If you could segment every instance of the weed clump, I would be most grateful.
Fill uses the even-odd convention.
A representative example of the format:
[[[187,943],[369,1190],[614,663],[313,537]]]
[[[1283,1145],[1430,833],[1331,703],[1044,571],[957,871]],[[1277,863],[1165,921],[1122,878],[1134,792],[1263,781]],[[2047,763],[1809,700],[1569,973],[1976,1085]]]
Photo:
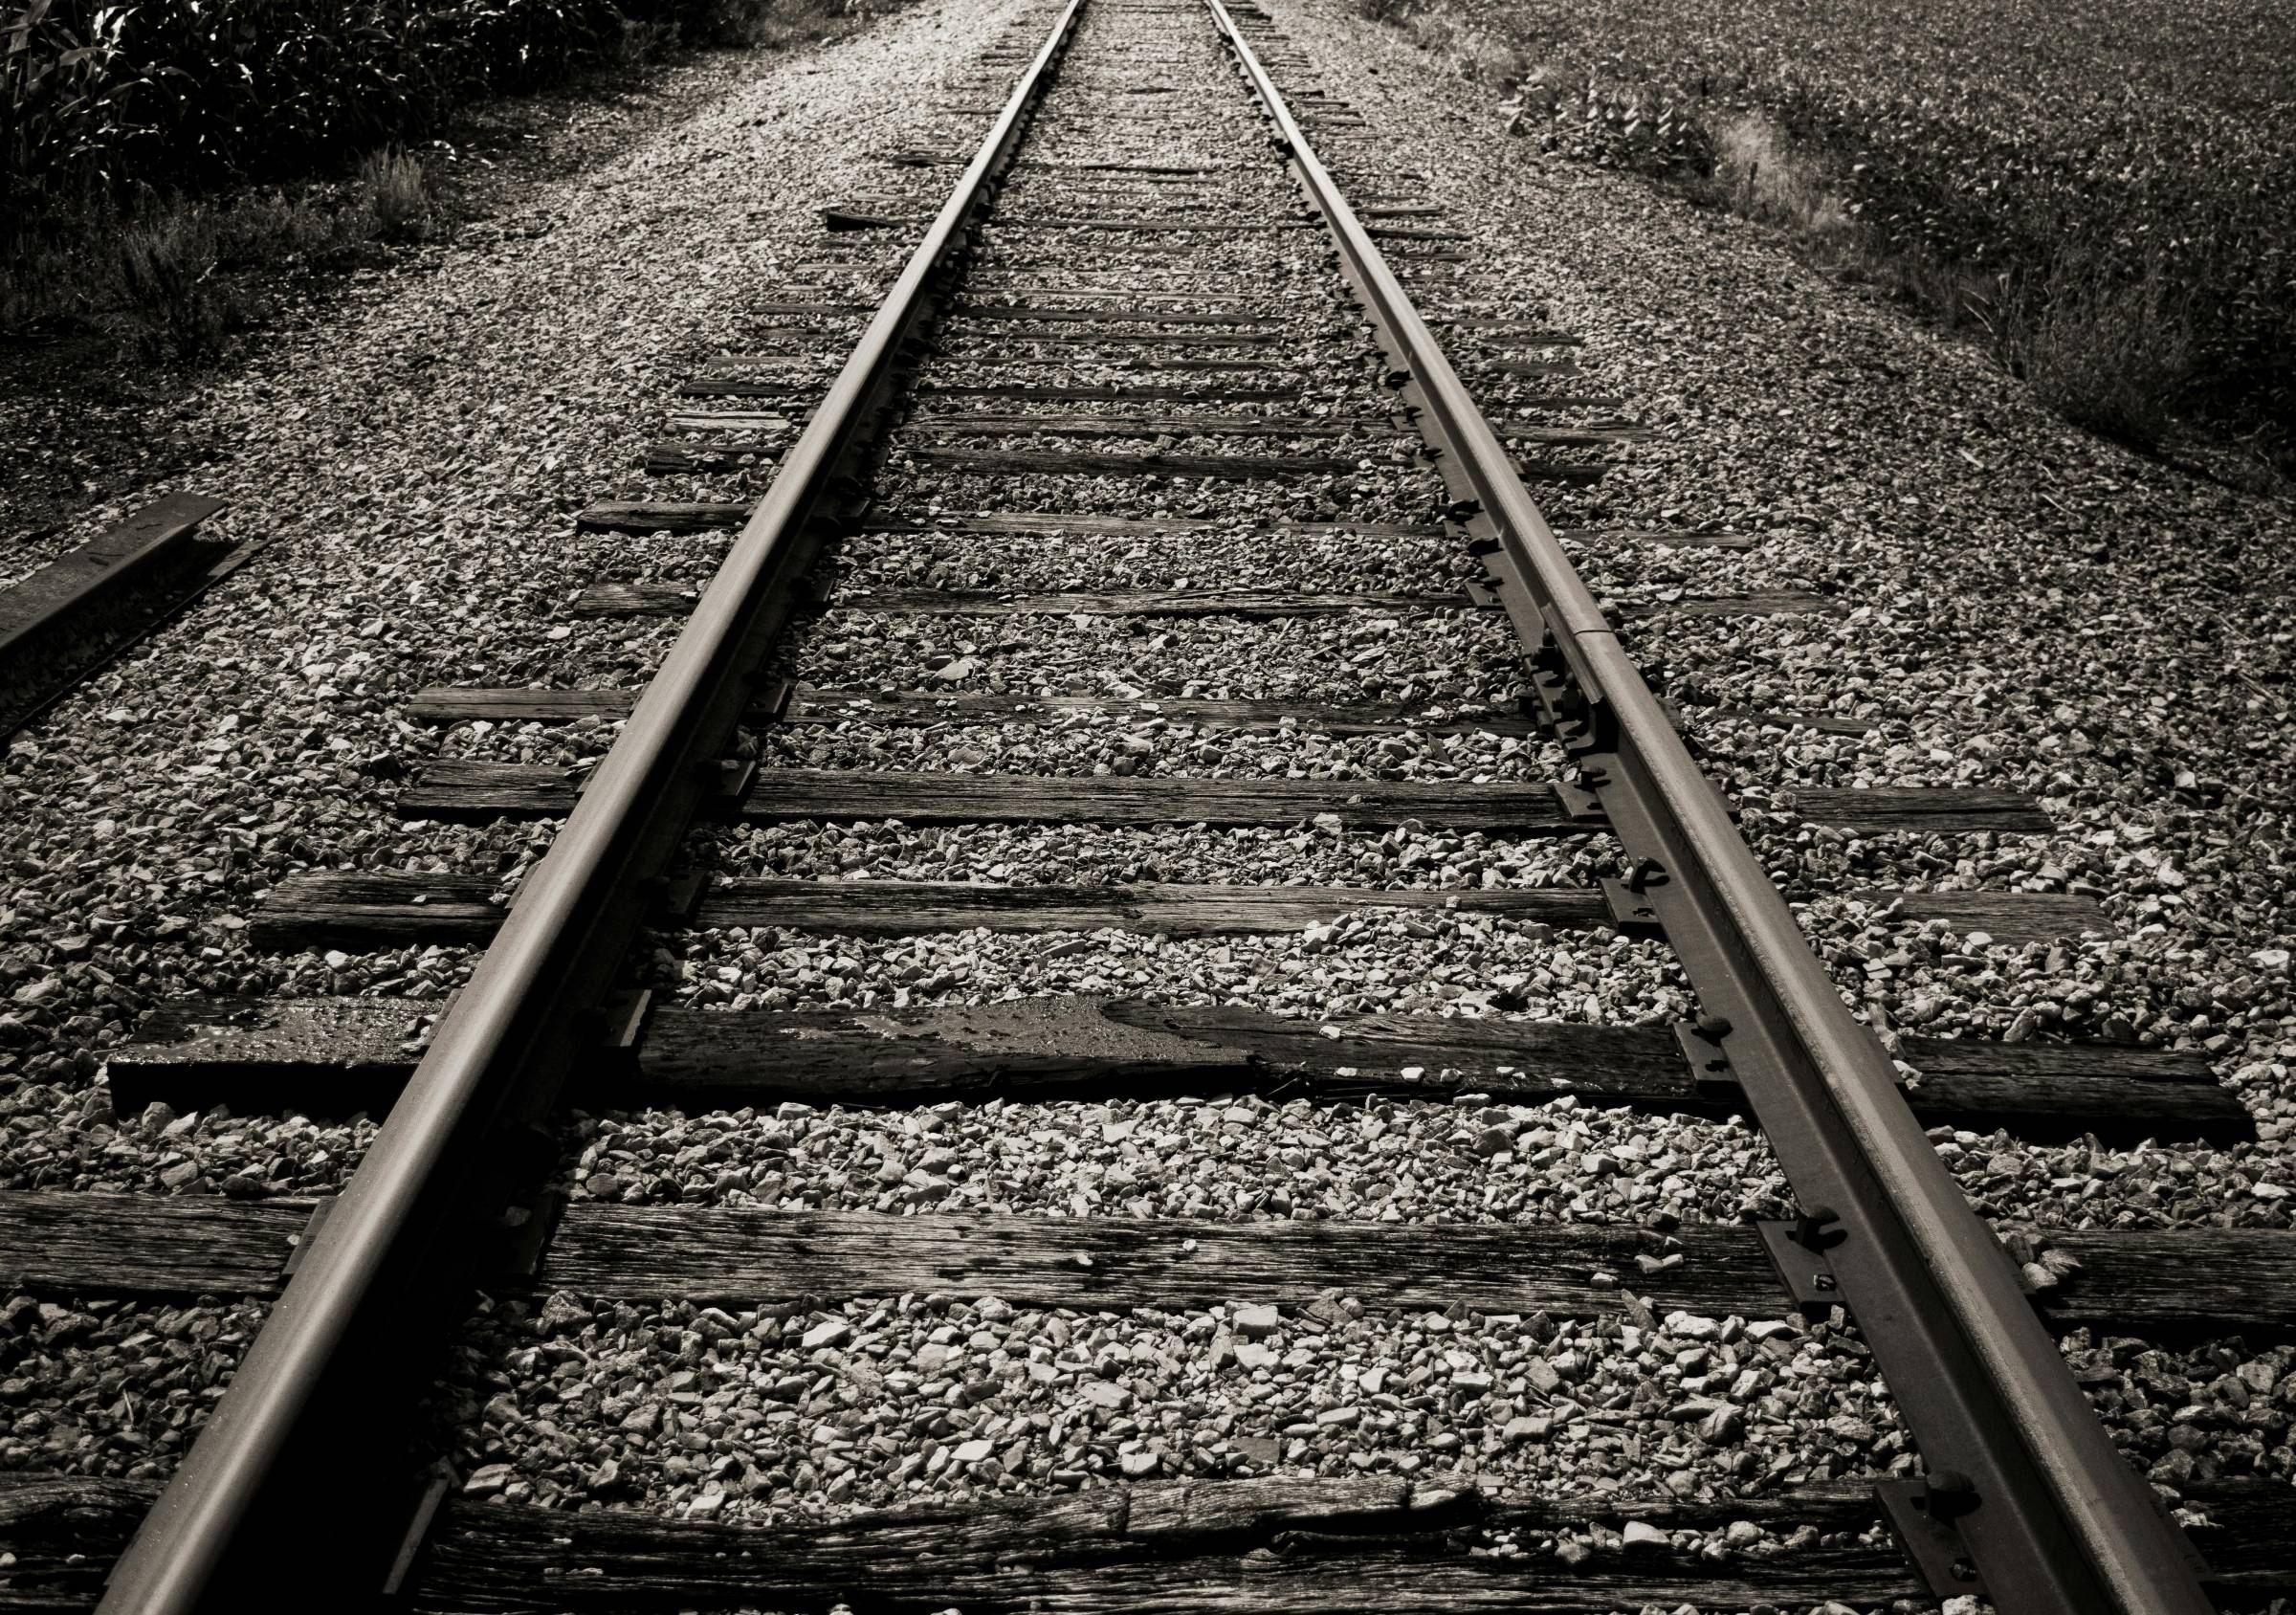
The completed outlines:
[[[535,89],[590,68],[625,68],[682,46],[780,47],[825,36],[869,15],[879,0],[209,0],[201,6],[114,5],[105,0],[18,0],[0,33],[0,330],[108,333],[146,361],[208,359],[264,312],[250,272],[332,266],[374,251],[372,244],[432,241],[446,230],[445,209],[422,162],[398,143],[434,128],[458,106],[489,95]]]
[[[429,238],[434,228],[435,209],[423,168],[418,159],[387,146],[369,155],[359,168],[359,186],[362,202],[382,239],[397,242],[418,242]]]
[[[1853,224],[1841,197],[1834,192],[1823,166],[1794,147],[1785,130],[1773,120],[1760,114],[1738,114],[1720,121],[1713,133],[1713,178],[1734,211],[1816,237],[1841,237]]]
[[[2170,282],[2157,261],[2136,279],[2117,278],[2094,261],[2064,261],[2056,266],[2043,283],[2013,298],[1998,335],[1998,350],[2008,366],[2026,380],[2038,399],[2071,421],[2141,447],[2156,447],[2175,428],[2180,401],[2187,397],[2201,369],[2201,346],[2186,299]]]

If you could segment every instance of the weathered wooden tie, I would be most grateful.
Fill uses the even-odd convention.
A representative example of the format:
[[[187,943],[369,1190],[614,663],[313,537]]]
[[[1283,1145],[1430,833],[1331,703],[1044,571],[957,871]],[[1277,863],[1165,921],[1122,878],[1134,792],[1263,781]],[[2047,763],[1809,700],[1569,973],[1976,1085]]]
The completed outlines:
[[[958,1605],[983,1615],[1102,1615],[1113,1607],[1197,1615],[1279,1608],[1294,1615],[1356,1615],[1368,1606],[1424,1615],[1493,1607],[1544,1615],[1607,1615],[1616,1609],[1922,1604],[1929,1595],[1891,1540],[1869,1483],[1853,1479],[1708,1503],[1629,1500],[1601,1493],[1564,1501],[1497,1501],[1459,1472],[1144,1480],[1065,1493],[914,1505],[836,1519],[771,1525],[681,1518],[632,1508],[585,1512],[449,1496],[430,1533],[409,1594],[414,1608],[489,1609],[508,1615],[621,1615],[633,1608],[827,1607],[831,1602],[913,1615]],[[42,1610],[90,1608],[101,1593],[104,1572],[159,1493],[154,1482],[23,1471],[0,1476],[0,1549],[11,1556],[11,1587]],[[2221,1586],[2258,1604],[2296,1588],[2283,1546],[2296,1531],[2296,1493],[2266,1480],[2228,1480],[2180,1486],[2194,1538]],[[1595,1548],[1566,1569],[1547,1556],[1476,1557],[1464,1545],[1476,1529],[1521,1535],[1566,1532]],[[1714,1557],[1704,1545],[1739,1519],[1767,1532],[1757,1552]],[[1702,1539],[1695,1552],[1674,1548],[1671,1536],[1688,1532]],[[1625,1538],[1629,1523],[1650,1527],[1657,1539]]]
[[[563,1290],[608,1299],[678,1298],[731,1308],[920,1293],[996,1297],[1035,1308],[1192,1310],[1248,1301],[1301,1308],[1336,1290],[1376,1310],[1607,1316],[1636,1304],[1714,1316],[1779,1317],[1793,1312],[1757,1230],[1746,1225],[1684,1225],[1668,1234],[1628,1226],[1335,1223],[941,1212],[915,1214],[612,1205],[579,1199],[568,1206],[535,1277],[502,1276],[493,1287],[512,1293]],[[31,1292],[121,1295],[272,1294],[311,1210],[307,1203],[59,1191],[0,1193],[0,1269]],[[2277,1229],[2058,1229],[2027,1240],[2071,1257],[2079,1269],[2033,1302],[2050,1323],[2173,1339],[2223,1332],[2285,1338],[2296,1323],[2296,1231]]]
[[[1539,1104],[1566,1095],[1593,1104],[1719,1117],[1747,1111],[1735,1085],[1708,1074],[1677,1030],[1418,1014],[1291,1018],[1241,1007],[1165,1005],[1093,996],[1054,996],[982,1006],[838,1012],[657,1008],[641,1020],[628,1053],[606,1051],[576,1085],[587,1105],[728,1108],[781,1102],[894,1106],[960,1100],[1081,1100],[1246,1093],[1336,1104],[1381,1096],[1449,1103],[1470,1094],[1499,1104]],[[337,998],[298,1000],[181,999],[166,1002],[106,1064],[112,1100],[123,1116],[160,1099],[179,1111],[215,1104],[338,1116],[387,1108],[418,1057],[437,1003]],[[2024,1139],[2251,1140],[2254,1120],[2197,1053],[2129,1046],[1906,1037],[1902,1055],[1921,1075],[1907,1096],[1926,1124],[2006,1131]]]
[[[227,508],[224,501],[189,494],[167,495],[0,591],[0,739],[14,730],[128,646],[165,622],[242,564],[254,548],[200,540],[196,530],[208,518]]]

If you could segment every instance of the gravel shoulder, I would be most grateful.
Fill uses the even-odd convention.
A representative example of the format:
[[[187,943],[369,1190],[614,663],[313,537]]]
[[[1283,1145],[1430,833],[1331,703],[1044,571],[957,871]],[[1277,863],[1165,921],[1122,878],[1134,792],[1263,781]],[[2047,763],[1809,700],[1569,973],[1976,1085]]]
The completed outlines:
[[[235,501],[211,531],[264,546],[233,578],[12,741],[0,760],[0,1185],[263,1195],[333,1188],[356,1161],[372,1126],[276,1117],[114,1117],[99,1078],[104,1053],[166,995],[372,991],[434,1002],[461,979],[466,949],[268,957],[248,944],[246,918],[264,890],[301,868],[406,866],[516,877],[548,841],[547,826],[445,827],[401,821],[392,805],[408,762],[436,741],[401,718],[402,702],[430,683],[638,682],[673,637],[658,622],[576,636],[562,608],[603,573],[643,578],[717,542],[574,537],[571,520],[651,431],[674,385],[745,323],[747,303],[823,252],[813,208],[862,189],[882,170],[872,150],[920,144],[917,88],[970,69],[1010,15],[983,0],[921,5],[819,49],[691,68],[690,97],[667,90],[616,152],[524,189],[513,210],[372,280],[178,402],[150,429],[216,447],[198,478]],[[11,1300],[0,1371],[9,1387],[0,1464],[107,1473],[171,1459],[205,1410],[261,1307],[145,1309]],[[147,1378],[151,1399],[119,1395]]]
[[[1841,597],[1842,615],[1629,620],[1625,639],[1654,683],[1686,701],[1833,711],[1874,720],[1870,734],[1841,737],[1693,716],[1702,758],[1734,790],[1787,803],[1800,785],[1958,785],[2020,788],[2040,795],[2060,826],[2053,836],[1852,836],[1778,818],[1749,817],[1752,839],[1792,893],[1830,898],[1864,887],[2091,892],[2104,902],[2113,932],[2019,948],[1894,924],[1855,904],[1819,901],[1808,923],[1845,995],[1887,1033],[2119,1036],[2206,1051],[2258,1117],[2258,1146],[2115,1157],[2110,1188],[2068,1194],[2028,1168],[2015,1187],[2048,1212],[2101,1219],[2179,1204],[2198,1220],[2284,1225],[2296,1176],[2296,1005],[2288,978],[2296,930],[2289,594],[2296,591],[2296,515],[2284,500],[2228,490],[2064,425],[1971,349],[1944,341],[1860,289],[1796,263],[1758,225],[1692,210],[1641,182],[1534,151],[1474,88],[1396,34],[1318,0],[1283,0],[1269,11],[1314,62],[1314,82],[1354,102],[1388,144],[1350,187],[1366,189],[1392,149],[1429,179],[1410,186],[1472,238],[1469,262],[1413,290],[1425,312],[1533,318],[1585,339],[1575,382],[1652,429],[1594,486],[1541,498],[1557,524],[1758,534],[1751,552],[1580,542],[1577,558],[1599,597],[1803,586]]]

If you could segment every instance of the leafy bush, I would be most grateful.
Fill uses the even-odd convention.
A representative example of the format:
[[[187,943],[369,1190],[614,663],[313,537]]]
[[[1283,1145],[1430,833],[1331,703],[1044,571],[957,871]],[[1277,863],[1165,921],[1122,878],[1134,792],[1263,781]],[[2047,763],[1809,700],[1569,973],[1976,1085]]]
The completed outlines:
[[[0,329],[35,325],[111,332],[146,359],[207,359],[262,312],[245,271],[347,262],[374,240],[425,241],[439,229],[440,214],[420,163],[388,143],[436,126],[458,105],[487,94],[535,88],[588,66],[629,64],[678,44],[778,45],[822,34],[869,11],[868,0],[0,0]],[[320,180],[281,188],[267,182],[302,179],[364,151],[347,185]]]
[[[1717,177],[1718,141],[1744,118],[1761,119],[1875,250],[1896,255],[1910,280],[1994,288],[2007,357],[2030,370],[2043,352],[2119,353],[2173,396],[2163,402],[2267,425],[2296,412],[2296,11],[2241,0],[1885,0],[1850,7],[1829,0],[1386,0],[1383,11],[1434,45],[1481,34],[1517,50],[1529,63],[1508,106],[1512,131],[1572,157],[1676,176]],[[2173,329],[2151,343],[2136,310],[2165,317]],[[2066,299],[2055,323],[2035,324],[2054,296]]]
[[[0,208],[17,218],[61,199],[298,174],[327,154],[358,152],[435,127],[452,109],[481,95],[535,89],[588,65],[630,59],[675,43],[735,42],[773,8],[748,0],[208,0],[111,4],[101,0],[0,0]],[[846,11],[850,0],[797,0],[794,10]]]

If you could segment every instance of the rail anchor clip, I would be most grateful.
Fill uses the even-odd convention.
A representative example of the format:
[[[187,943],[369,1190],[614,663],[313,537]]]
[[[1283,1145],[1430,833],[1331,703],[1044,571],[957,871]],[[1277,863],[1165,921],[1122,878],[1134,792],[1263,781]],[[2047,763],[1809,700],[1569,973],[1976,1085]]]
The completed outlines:
[[[1957,1521],[1980,1502],[1972,1478],[1958,1471],[1941,1470],[1918,1476],[1884,1478],[1875,1482],[1874,1493],[1896,1539],[1932,1595],[1940,1600],[1986,1595],[1985,1582],[1962,1539]]]
[[[1816,1319],[1829,1316],[1833,1307],[1843,1304],[1838,1283],[1825,1251],[1847,1237],[1836,1212],[1823,1206],[1802,1211],[1794,1221],[1761,1220],[1755,1225],[1772,1263],[1786,1291],[1803,1316]]]

